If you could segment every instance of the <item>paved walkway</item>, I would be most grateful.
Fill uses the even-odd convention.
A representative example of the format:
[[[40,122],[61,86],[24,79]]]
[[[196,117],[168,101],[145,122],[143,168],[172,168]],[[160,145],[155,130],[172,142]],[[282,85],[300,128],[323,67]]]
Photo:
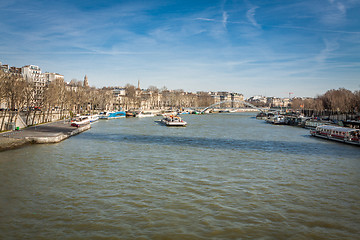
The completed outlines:
[[[25,144],[30,143],[52,143],[59,142],[73,135],[77,134],[90,128],[90,124],[82,125],[78,128],[76,127],[72,127],[68,121],[58,121],[50,123],[43,124],[27,128],[17,131],[6,132],[0,134],[0,151],[19,147]]]

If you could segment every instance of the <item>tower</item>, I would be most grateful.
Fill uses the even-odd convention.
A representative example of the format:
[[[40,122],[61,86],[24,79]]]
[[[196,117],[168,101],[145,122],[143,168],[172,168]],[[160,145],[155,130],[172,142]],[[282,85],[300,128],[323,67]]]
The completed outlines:
[[[83,84],[85,88],[86,87],[90,87],[89,86],[87,75],[85,75]]]

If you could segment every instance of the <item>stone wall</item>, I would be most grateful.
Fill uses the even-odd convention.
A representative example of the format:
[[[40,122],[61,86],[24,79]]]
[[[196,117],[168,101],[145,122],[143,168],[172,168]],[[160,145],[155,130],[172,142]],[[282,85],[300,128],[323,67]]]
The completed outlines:
[[[18,128],[21,129],[33,125],[39,124],[56,121],[61,119],[70,117],[70,113],[67,111],[62,112],[58,111],[33,111],[27,112],[7,111],[0,111],[0,131],[14,130]]]

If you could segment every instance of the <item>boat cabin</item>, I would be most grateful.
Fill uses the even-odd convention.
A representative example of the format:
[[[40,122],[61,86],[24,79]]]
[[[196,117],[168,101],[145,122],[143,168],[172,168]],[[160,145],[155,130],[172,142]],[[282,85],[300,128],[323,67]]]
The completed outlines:
[[[316,127],[316,129],[313,133],[313,135],[318,135],[331,138],[340,139],[338,140],[353,141],[358,142],[360,139],[360,129],[357,129],[342,127],[330,125],[324,125]]]

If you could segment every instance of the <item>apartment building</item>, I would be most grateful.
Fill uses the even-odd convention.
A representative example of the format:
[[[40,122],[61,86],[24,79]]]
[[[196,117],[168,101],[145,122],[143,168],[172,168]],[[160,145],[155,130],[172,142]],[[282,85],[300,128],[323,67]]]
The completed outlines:
[[[2,65],[1,61],[0,64],[0,70],[1,70],[6,73],[9,73],[10,72],[10,68],[9,65],[6,64]]]
[[[269,97],[268,100],[268,105],[271,107],[288,107],[290,105],[291,101],[291,99],[287,98],[281,98],[273,97]]]
[[[212,92],[211,95],[214,100],[214,103],[221,102],[225,102],[219,105],[222,108],[233,108],[242,107],[243,105],[244,97],[242,94],[233,92]]]
[[[21,71],[24,78],[26,80],[34,83],[35,92],[34,95],[34,100],[39,104],[40,104],[43,98],[44,86],[45,88],[46,83],[45,79],[44,74],[42,74],[40,67],[33,65],[27,65],[22,67],[22,71]]]
[[[60,74],[56,73],[52,73],[46,72],[42,75],[44,75],[45,83],[45,84],[49,84],[51,82],[56,80],[60,80],[64,81],[64,76]]]

